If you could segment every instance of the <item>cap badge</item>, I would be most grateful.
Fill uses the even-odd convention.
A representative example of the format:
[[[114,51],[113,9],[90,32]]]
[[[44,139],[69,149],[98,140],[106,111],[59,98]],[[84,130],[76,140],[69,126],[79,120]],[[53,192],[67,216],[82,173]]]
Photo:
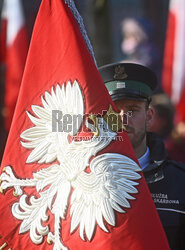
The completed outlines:
[[[126,79],[128,76],[126,72],[125,71],[125,67],[121,65],[119,65],[115,67],[115,70],[114,79]]]

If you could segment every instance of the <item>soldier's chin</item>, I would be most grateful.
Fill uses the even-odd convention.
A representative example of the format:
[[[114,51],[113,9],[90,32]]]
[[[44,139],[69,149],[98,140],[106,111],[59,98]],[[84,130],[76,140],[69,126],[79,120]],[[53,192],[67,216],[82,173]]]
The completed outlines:
[[[129,137],[132,136],[133,136],[133,132],[129,131],[126,131]]]
[[[132,144],[132,139],[134,136],[135,135],[131,132],[127,132],[127,134]]]

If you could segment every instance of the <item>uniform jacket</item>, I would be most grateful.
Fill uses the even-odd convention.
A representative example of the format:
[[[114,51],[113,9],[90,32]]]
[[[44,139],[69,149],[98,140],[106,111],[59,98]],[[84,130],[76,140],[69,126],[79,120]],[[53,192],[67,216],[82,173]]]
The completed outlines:
[[[146,180],[155,204],[168,239],[170,246],[172,250],[185,250],[185,165],[174,161],[169,159],[162,140],[155,135],[150,132],[147,136],[147,144],[150,150],[150,165],[143,170],[144,174]]]

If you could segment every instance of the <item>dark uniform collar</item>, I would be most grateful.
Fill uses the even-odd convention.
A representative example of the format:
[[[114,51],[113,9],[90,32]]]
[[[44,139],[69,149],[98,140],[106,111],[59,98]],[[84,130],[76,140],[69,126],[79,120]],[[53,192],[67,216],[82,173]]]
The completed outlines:
[[[147,146],[149,147],[150,151],[150,156],[151,162],[162,162],[167,159],[167,157],[168,155],[163,142],[161,138],[155,134],[153,133],[147,133]]]
[[[151,133],[148,133],[147,136],[147,146],[149,147],[150,153],[150,162],[149,166],[144,169],[143,172],[147,183],[153,183],[158,181],[164,178],[163,170],[163,166],[167,159],[167,152],[164,146],[162,139],[155,134]]]

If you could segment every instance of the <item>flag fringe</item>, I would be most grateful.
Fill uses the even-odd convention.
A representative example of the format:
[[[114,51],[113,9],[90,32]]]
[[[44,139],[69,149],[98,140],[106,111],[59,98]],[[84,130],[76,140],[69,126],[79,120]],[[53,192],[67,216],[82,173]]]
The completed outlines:
[[[74,17],[77,22],[82,35],[84,40],[91,55],[93,59],[96,66],[97,66],[97,65],[94,53],[93,48],[87,34],[84,24],[83,20],[80,14],[77,9],[73,0],[65,0],[65,2],[68,6],[73,14]]]

